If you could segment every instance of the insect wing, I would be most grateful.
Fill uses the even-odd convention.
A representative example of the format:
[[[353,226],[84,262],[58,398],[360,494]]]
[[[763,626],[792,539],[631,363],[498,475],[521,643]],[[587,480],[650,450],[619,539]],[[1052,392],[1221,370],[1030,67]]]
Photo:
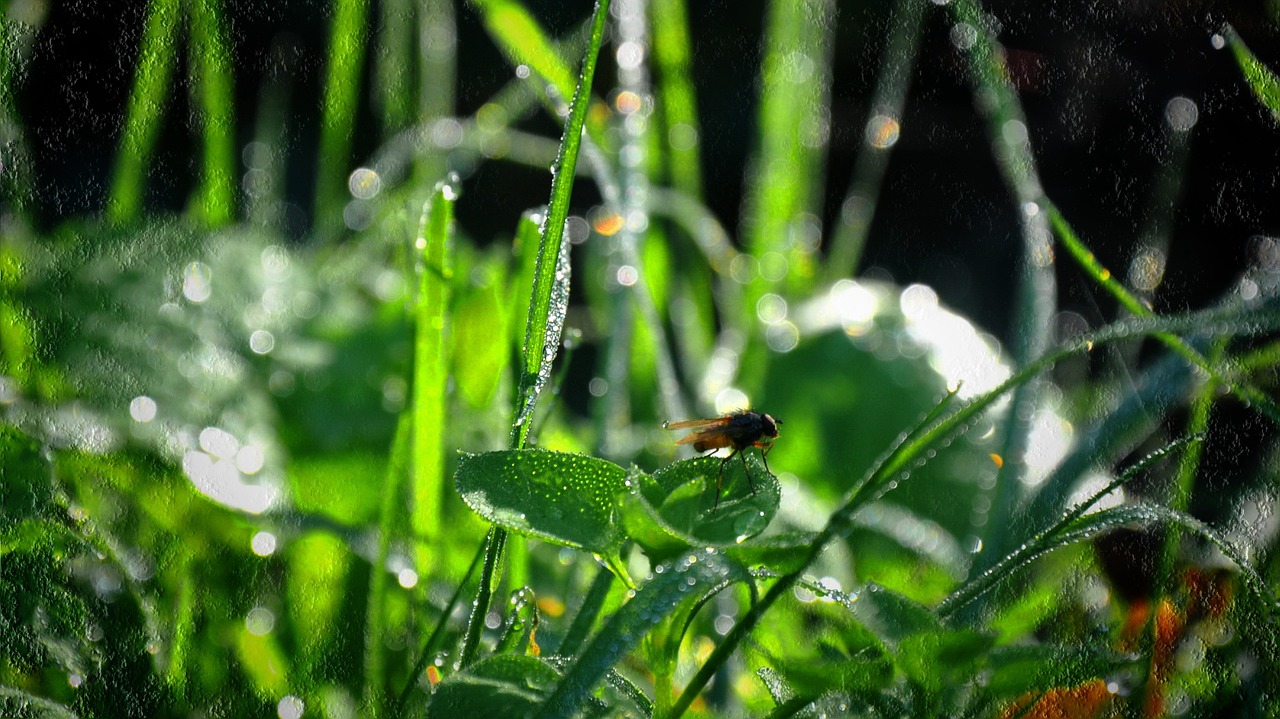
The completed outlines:
[[[729,422],[730,417],[723,417],[719,418],[686,420],[673,422],[663,422],[663,429],[673,430],[697,428],[706,428],[723,426]]]

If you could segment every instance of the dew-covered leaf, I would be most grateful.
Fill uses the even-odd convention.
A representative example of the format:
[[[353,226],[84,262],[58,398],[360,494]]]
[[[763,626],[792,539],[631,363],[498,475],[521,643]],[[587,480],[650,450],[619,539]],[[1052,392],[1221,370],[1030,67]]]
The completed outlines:
[[[766,470],[762,461],[755,453],[744,453],[742,462],[735,458],[727,462],[715,457],[703,457],[676,462],[661,469],[650,477],[633,481],[631,491],[622,497],[621,506],[622,521],[627,533],[654,556],[665,557],[691,547],[732,547],[763,531],[776,514],[782,496],[778,480]],[[715,487],[723,468],[722,495],[717,506]]]
[[[612,463],[584,455],[535,449],[495,451],[461,456],[455,475],[455,485],[465,503],[484,518],[511,531],[607,556],[616,554],[624,535],[614,520],[616,497],[625,491],[626,470]]]
[[[561,674],[546,662],[537,658],[519,654],[502,654],[490,657],[446,678],[436,689],[428,708],[427,717],[516,717],[527,716],[550,694]]]

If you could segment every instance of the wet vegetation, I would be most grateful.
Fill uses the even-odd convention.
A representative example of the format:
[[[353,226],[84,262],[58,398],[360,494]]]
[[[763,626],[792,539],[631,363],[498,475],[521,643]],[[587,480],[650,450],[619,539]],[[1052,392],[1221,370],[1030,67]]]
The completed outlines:
[[[1096,101],[1070,102],[1044,87],[1089,87],[1097,58],[1060,67],[1015,18],[976,1],[776,2],[758,8],[742,75],[699,71],[699,59],[742,41],[680,0],[623,0],[537,12],[513,0],[337,0],[327,9],[152,0],[126,16],[127,95],[107,119],[113,155],[100,183],[59,170],[37,70],[54,55],[64,4],[6,3],[0,273],[0,715],[19,717],[795,716],[940,717],[1274,716],[1280,703],[1276,424],[1280,419],[1280,252],[1272,175],[1225,152],[1216,161],[1243,179],[1205,195],[1196,186],[1198,122],[1226,123],[1264,159],[1278,146],[1280,80],[1249,43],[1274,44],[1280,19],[1194,14],[1178,6],[1152,33],[1213,58],[1198,99],[1171,94],[1132,133],[1150,144],[1147,170],[1115,169],[1135,223],[1107,230],[1113,187],[1072,177],[1057,150],[1086,147]],[[954,244],[941,282],[895,284],[889,268],[916,211]],[[696,456],[662,425],[752,407],[780,420],[721,443],[736,456]],[[1199,268],[1224,282],[1166,281],[1188,237],[1212,245],[1228,269]],[[962,169],[924,181],[913,163],[954,143],[986,163],[987,186]],[[1080,42],[1114,42],[1127,21],[1080,3]],[[747,116],[747,162],[726,166],[717,138]],[[945,185],[964,217],[942,225],[931,185]],[[1058,142],[1047,116],[1071,118],[1074,144]],[[740,202],[725,209],[719,187],[746,179]],[[302,63],[311,36],[324,36],[323,63]],[[946,92],[963,92],[958,114],[935,112]],[[298,23],[255,51],[254,33]],[[1188,229],[1188,217],[1219,219],[1209,230]],[[982,320],[948,309],[951,296]],[[1248,206],[1254,184],[1270,198]]]

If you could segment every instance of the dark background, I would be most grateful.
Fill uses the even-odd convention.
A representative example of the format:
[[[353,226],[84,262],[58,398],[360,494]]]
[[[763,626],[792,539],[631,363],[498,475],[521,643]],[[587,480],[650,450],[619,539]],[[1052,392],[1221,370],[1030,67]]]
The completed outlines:
[[[1254,262],[1258,235],[1280,235],[1280,127],[1247,89],[1229,49],[1213,49],[1209,37],[1230,21],[1268,67],[1280,68],[1280,31],[1261,3],[1226,5],[1191,2],[1024,2],[985,3],[999,22],[1014,79],[1020,89],[1044,188],[1106,265],[1122,278],[1143,232],[1161,212],[1171,220],[1166,281],[1153,299],[1159,311],[1202,306],[1231,291],[1241,271]],[[862,263],[903,283],[919,281],[935,286],[943,300],[1004,339],[1009,329],[1010,284],[1020,251],[1016,209],[997,171],[962,59],[949,40],[950,13],[930,7],[914,80]],[[34,161],[34,217],[45,231],[70,218],[97,215],[105,202],[144,19],[145,2],[52,2],[17,87],[18,106]],[[229,38],[236,51],[236,114],[241,145],[251,140],[262,88],[273,78],[287,77],[290,95],[288,199],[310,218],[330,4],[311,0],[266,3],[228,0]],[[690,3],[694,77],[702,119],[703,174],[708,204],[732,232],[738,223],[747,157],[753,150],[764,5],[726,1]],[[833,228],[859,151],[887,31],[889,2],[839,2],[824,225]],[[466,180],[459,224],[482,243],[509,234],[520,209],[546,203],[548,172],[492,161]],[[194,182],[197,160],[185,66],[175,67],[168,122],[152,167],[147,208],[162,212],[181,212]],[[513,76],[469,6],[458,7],[458,115],[471,114]],[[1199,107],[1199,122],[1187,136],[1186,169],[1173,201],[1153,204],[1154,187],[1177,153],[1163,115],[1167,101],[1182,94]],[[1097,325],[1115,316],[1114,308],[1069,262],[1059,262],[1061,304]],[[543,25],[556,35],[568,34],[588,17],[587,2],[533,3]],[[366,95],[352,166],[373,154],[379,133]],[[557,138],[560,128],[539,113],[521,125]],[[597,93],[612,83],[613,69],[605,57],[596,80]],[[307,242],[306,219],[289,228],[298,242]]]

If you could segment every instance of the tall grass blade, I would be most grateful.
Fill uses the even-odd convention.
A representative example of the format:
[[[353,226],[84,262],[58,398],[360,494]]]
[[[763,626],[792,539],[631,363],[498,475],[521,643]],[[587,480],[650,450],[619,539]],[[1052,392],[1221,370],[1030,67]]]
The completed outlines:
[[[658,109],[662,116],[662,126],[666,132],[666,139],[658,144],[666,153],[670,186],[694,198],[702,198],[702,186],[700,150],[700,127],[691,70],[692,49],[687,17],[688,12],[684,0],[653,0],[649,5],[653,39],[652,46],[658,77]]]
[[[156,0],[147,4],[147,13],[133,86],[130,92],[120,147],[117,153],[106,214],[109,221],[118,224],[130,223],[136,220],[142,207],[146,181],[146,175],[164,116],[178,45],[174,40],[180,33],[183,3],[179,0]]]
[[[447,312],[451,295],[453,218],[457,188],[447,182],[440,182],[423,209],[418,240],[423,256],[419,291],[416,298],[413,394],[413,532],[424,541],[418,552],[419,568],[433,567],[434,544],[441,527],[441,508],[446,484],[444,474],[444,431],[448,424],[447,405],[445,394],[450,360]]]
[[[758,148],[748,171],[747,205],[744,211],[745,244],[761,264],[759,278],[753,284],[751,300],[779,287],[798,292],[810,286],[815,278],[821,213],[822,179],[829,133],[831,65],[836,3],[831,0],[775,0],[769,4],[761,78]]]
[[[221,0],[206,0],[190,4],[191,48],[191,62],[195,76],[193,86],[196,96],[194,104],[199,107],[203,143],[199,186],[195,196],[196,213],[206,226],[217,228],[235,220],[238,180],[234,109],[233,60],[225,30],[226,23]]]
[[[322,222],[340,217],[348,198],[347,185],[361,84],[360,80],[365,54],[369,0],[335,0],[330,32],[321,120],[321,134],[318,161],[315,216]],[[333,230],[326,224],[322,231],[330,235]]]

